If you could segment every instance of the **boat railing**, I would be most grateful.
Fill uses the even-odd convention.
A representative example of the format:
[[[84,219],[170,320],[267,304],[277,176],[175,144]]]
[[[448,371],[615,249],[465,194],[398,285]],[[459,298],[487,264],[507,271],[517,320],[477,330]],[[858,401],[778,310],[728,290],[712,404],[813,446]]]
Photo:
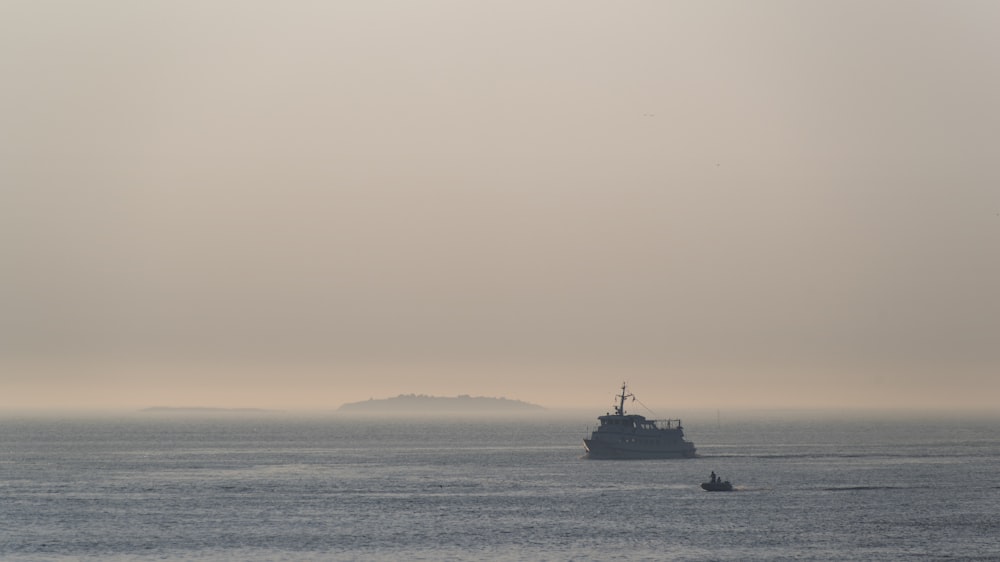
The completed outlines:
[[[682,428],[681,419],[660,419],[658,420],[647,420],[654,423],[661,429],[667,429]]]

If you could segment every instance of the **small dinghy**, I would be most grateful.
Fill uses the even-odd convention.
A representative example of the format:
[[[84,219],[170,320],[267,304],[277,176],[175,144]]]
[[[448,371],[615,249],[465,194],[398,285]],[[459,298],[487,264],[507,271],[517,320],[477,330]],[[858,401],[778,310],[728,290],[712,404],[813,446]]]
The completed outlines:
[[[733,491],[733,486],[728,480],[724,481],[713,472],[711,474],[710,481],[702,483],[701,486],[705,491],[716,492],[729,492]]]

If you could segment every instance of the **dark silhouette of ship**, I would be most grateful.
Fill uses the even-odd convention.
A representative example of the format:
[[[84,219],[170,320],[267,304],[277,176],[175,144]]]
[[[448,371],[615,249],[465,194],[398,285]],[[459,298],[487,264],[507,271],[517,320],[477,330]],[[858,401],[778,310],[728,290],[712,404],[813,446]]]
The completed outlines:
[[[683,428],[680,419],[650,420],[641,415],[631,414],[627,415],[624,408],[625,399],[635,396],[627,392],[627,386],[623,384],[614,413],[597,417],[601,424],[592,433],[589,439],[583,439],[588,458],[613,459],[648,459],[671,458],[691,458],[697,456],[694,443],[684,440]]]

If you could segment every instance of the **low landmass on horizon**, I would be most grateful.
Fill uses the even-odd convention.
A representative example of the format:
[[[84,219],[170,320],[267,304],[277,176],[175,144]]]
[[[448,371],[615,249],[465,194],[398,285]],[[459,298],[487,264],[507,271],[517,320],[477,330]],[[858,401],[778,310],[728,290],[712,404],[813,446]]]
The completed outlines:
[[[151,407],[140,410],[141,412],[152,413],[261,413],[274,411],[260,408],[233,408],[211,407],[160,407]]]
[[[535,413],[546,411],[542,406],[512,399],[487,397],[473,397],[465,394],[455,397],[444,397],[410,394],[384,399],[370,399],[366,401],[343,404],[337,411],[342,413],[377,414],[385,415],[394,414],[492,414]]]

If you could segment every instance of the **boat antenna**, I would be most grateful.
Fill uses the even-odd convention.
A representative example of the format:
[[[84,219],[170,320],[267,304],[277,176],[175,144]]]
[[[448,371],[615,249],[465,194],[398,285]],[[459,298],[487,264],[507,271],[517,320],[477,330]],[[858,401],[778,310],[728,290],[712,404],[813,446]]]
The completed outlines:
[[[624,381],[621,391],[621,394],[616,396],[616,398],[620,398],[619,403],[616,409],[616,415],[623,416],[625,415],[624,402],[627,397],[631,397],[634,401],[636,400],[634,395],[626,392],[627,385]]]

